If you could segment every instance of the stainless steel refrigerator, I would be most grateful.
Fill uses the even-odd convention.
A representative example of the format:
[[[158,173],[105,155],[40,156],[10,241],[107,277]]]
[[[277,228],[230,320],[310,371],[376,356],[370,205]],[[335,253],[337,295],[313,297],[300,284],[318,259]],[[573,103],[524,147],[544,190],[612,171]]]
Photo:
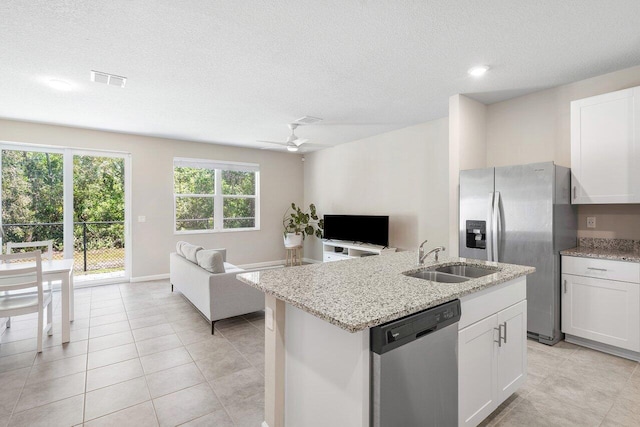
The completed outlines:
[[[459,256],[463,257],[531,266],[536,268],[535,272],[527,277],[527,305],[528,317],[527,328],[529,336],[547,344],[554,344],[562,338],[560,327],[560,258],[559,251],[576,246],[577,211],[570,203],[570,169],[548,162],[522,165],[460,171],[460,225]]]

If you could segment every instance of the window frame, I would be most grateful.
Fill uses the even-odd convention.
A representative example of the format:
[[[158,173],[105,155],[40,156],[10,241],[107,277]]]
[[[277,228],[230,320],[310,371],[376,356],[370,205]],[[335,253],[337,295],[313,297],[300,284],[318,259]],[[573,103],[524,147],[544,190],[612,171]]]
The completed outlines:
[[[206,234],[251,231],[260,231],[260,169],[259,164],[225,161],[210,160],[186,158],[173,158],[173,230],[174,234]],[[213,229],[191,230],[178,230],[177,209],[177,198],[212,198],[214,203],[213,214]],[[176,193],[175,184],[175,171],[176,167],[182,167],[201,168],[214,170],[214,194],[206,194]],[[224,228],[224,220],[234,218],[224,218],[224,198],[255,199],[255,215],[254,219],[255,223],[254,227],[228,228]],[[251,195],[231,194],[223,195],[222,186],[222,171],[234,171],[247,172],[251,172],[255,174],[255,194]]]

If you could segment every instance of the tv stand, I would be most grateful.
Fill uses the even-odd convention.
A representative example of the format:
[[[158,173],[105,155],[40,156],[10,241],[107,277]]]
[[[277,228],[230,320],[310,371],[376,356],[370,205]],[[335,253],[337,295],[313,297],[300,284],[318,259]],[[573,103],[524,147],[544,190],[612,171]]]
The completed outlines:
[[[349,241],[331,240],[323,241],[323,262],[339,261],[348,259],[374,255],[379,255],[396,251],[396,248],[384,247],[380,245],[376,245],[360,243],[356,243]]]

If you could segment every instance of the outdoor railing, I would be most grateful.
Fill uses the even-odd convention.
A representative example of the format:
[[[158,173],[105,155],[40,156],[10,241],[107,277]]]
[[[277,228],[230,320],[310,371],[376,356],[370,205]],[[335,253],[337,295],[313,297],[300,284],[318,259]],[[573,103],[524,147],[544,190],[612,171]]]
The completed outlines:
[[[74,222],[74,273],[79,274],[90,274],[110,272],[124,270],[124,221],[93,221],[91,222]],[[2,224],[2,251],[6,252],[5,246],[6,242],[23,242],[47,240],[53,240],[54,252],[54,258],[63,258],[63,223],[22,223],[20,224]]]

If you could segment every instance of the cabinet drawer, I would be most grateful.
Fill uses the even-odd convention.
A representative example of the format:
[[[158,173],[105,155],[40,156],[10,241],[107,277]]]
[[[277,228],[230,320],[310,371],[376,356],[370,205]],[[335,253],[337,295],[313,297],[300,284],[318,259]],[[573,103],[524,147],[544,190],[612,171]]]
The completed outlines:
[[[597,259],[568,256],[562,256],[562,273],[590,277],[636,283],[640,283],[640,263]]]

